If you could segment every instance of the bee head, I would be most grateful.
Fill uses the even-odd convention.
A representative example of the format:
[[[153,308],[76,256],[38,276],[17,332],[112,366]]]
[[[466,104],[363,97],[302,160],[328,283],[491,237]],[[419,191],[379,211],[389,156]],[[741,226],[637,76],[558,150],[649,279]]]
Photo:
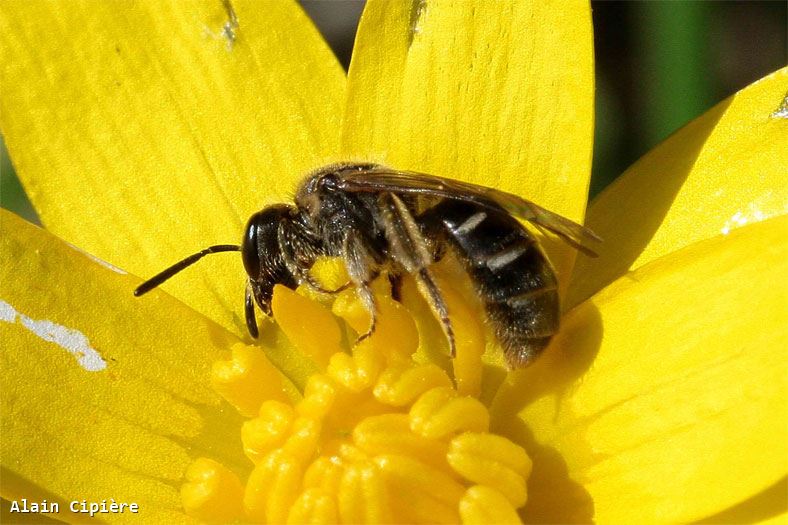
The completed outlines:
[[[294,288],[297,282],[285,263],[280,242],[280,234],[282,222],[292,222],[295,211],[294,207],[284,204],[278,204],[267,207],[251,216],[247,223],[241,247],[243,265],[249,277],[249,291],[247,295],[247,325],[249,325],[249,309],[254,307],[250,304],[252,296],[260,309],[267,315],[271,315],[271,302],[274,285],[279,284]]]
[[[241,245],[217,245],[206,248],[183,259],[139,285],[134,291],[134,296],[142,296],[157,287],[178,273],[194,264],[207,255],[221,252],[240,251],[245,269],[249,277],[245,303],[246,324],[251,335],[256,338],[259,334],[255,317],[254,306],[255,301],[266,315],[271,315],[271,302],[274,286],[279,283],[295,289],[297,281],[285,263],[280,242],[280,227],[292,224],[298,212],[291,206],[282,204],[268,207],[253,215],[248,221]],[[290,223],[283,226],[283,222]]]

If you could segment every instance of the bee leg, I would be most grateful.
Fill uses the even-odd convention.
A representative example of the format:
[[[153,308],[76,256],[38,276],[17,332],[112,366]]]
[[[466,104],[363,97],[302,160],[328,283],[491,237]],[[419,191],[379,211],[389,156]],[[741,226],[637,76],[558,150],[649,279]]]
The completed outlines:
[[[401,302],[401,298],[402,280],[403,278],[401,273],[390,271],[388,275],[391,291],[391,295],[392,299],[396,301]]]
[[[355,344],[358,344],[370,336],[375,332],[377,321],[377,307],[374,295],[371,289],[367,283],[363,283],[357,287],[357,292],[370,314],[370,323],[368,331],[357,338]]]
[[[456,345],[454,333],[447,306],[438,286],[427,268],[423,268],[414,276],[422,294],[428,301],[432,309],[439,319],[449,344],[450,354],[454,358],[456,354]]]
[[[369,313],[370,319],[369,330],[357,339],[357,344],[373,334],[377,325],[377,307],[370,283],[380,274],[379,266],[373,255],[372,249],[362,237],[353,230],[349,230],[342,243],[342,249],[344,253],[345,267],[352,283],[356,288],[356,292]]]
[[[308,270],[299,272],[298,279],[315,291],[325,294],[335,294],[345,290],[352,285],[352,281],[348,281],[339,287],[331,290],[325,288],[311,276]]]
[[[428,242],[424,235],[429,229],[421,230],[406,202],[394,193],[387,193],[380,196],[379,203],[383,212],[383,222],[390,249],[392,259],[415,278],[421,293],[429,303],[434,313],[440,321],[449,344],[451,356],[455,357],[456,347],[454,334],[447,307],[438,287],[427,267],[434,262],[434,256],[439,252],[441,243],[437,240],[433,243]]]
[[[348,288],[352,284],[351,280],[341,286],[333,290],[329,290],[323,287],[312,276],[309,271],[297,262],[292,244],[288,239],[289,234],[286,230],[284,224],[277,229],[277,236],[280,252],[282,256],[284,264],[299,284],[303,283],[319,293],[330,294],[336,294]]]
[[[370,325],[368,331],[357,338],[357,343],[372,335],[376,329],[377,313],[376,302],[370,284],[379,273],[378,264],[363,240],[351,230],[344,238],[343,247],[345,263],[348,274],[352,282],[356,287],[358,295],[370,314]]]

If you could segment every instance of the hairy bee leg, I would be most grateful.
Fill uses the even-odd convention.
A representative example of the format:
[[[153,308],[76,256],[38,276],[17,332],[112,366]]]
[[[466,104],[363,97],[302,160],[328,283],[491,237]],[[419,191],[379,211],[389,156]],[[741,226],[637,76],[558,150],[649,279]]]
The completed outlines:
[[[290,241],[288,239],[288,233],[284,222],[281,221],[277,229],[277,241],[283,261],[287,269],[296,279],[300,280],[303,272],[297,263]]]
[[[370,314],[370,325],[368,331],[360,336],[355,343],[360,342],[373,334],[376,328],[377,320],[377,311],[376,302],[370,284],[379,274],[377,263],[362,239],[351,230],[344,238],[343,245],[345,263],[347,272],[351,280],[356,287],[358,295]]]
[[[377,323],[377,304],[373,292],[366,282],[364,283],[357,288],[357,292],[370,314],[370,325],[368,331],[357,338],[355,344],[358,344],[372,335],[375,331]]]
[[[312,289],[320,293],[327,294],[336,294],[346,289],[353,284],[351,280],[347,282],[338,288],[331,290],[325,288],[313,278],[307,269],[299,265],[293,252],[293,248],[288,240],[288,234],[283,224],[277,229],[277,239],[284,263],[290,273],[295,277],[299,284],[304,283]]]
[[[434,313],[439,320],[450,347],[450,353],[453,358],[456,353],[456,345],[454,333],[447,306],[434,279],[428,269],[429,265],[433,263],[435,254],[440,252],[440,237],[435,237],[431,245],[425,238],[424,233],[414,218],[413,213],[406,202],[394,193],[387,193],[380,196],[379,203],[384,212],[383,216],[384,227],[391,249],[391,257],[402,267],[416,279],[421,294],[425,297]]]
[[[303,282],[312,289],[317,292],[330,295],[339,293],[350,287],[352,285],[352,281],[348,281],[339,287],[331,290],[323,288],[309,273],[308,271],[304,271],[299,273],[299,280]]]
[[[448,340],[451,356],[455,358],[456,352],[456,345],[454,333],[447,306],[438,286],[427,268],[422,268],[415,277],[419,286],[420,290],[427,300],[434,312],[440,320],[443,330]]]

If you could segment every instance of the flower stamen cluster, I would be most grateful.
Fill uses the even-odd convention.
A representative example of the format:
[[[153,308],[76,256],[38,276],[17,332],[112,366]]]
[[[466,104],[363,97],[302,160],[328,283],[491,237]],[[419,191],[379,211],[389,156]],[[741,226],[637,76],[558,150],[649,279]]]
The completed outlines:
[[[181,493],[186,513],[208,521],[249,521],[257,523],[379,523],[383,522],[438,523],[479,522],[491,523],[520,522],[516,511],[527,500],[526,481],[531,469],[530,459],[520,446],[503,437],[489,432],[490,413],[476,397],[460,393],[446,371],[432,363],[417,363],[411,358],[418,345],[418,333],[408,312],[389,297],[378,294],[380,316],[375,334],[355,345],[349,353],[338,351],[329,356],[324,370],[309,377],[301,399],[294,403],[252,387],[264,374],[251,354],[263,350],[250,347],[234,352],[234,360],[214,367],[214,382],[221,394],[247,416],[253,403],[259,406],[256,415],[244,423],[241,430],[244,453],[255,465],[244,486],[227,468],[203,457],[192,465]],[[276,288],[274,304],[275,317],[293,344],[319,362],[324,348],[317,348],[312,335],[292,328],[296,316],[300,326],[325,326],[337,320],[326,307],[284,288]],[[364,327],[365,318],[351,289],[334,300],[333,311],[352,327]],[[332,347],[337,337],[331,336],[323,346]]]

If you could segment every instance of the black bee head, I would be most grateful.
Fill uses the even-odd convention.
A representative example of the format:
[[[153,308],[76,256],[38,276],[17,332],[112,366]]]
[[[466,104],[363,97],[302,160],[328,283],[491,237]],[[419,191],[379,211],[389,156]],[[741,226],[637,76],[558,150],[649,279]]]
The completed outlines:
[[[295,210],[292,206],[280,204],[267,207],[251,216],[246,227],[241,247],[243,264],[248,275],[251,294],[259,307],[267,315],[271,315],[271,302],[274,285],[281,284],[293,288],[297,285],[296,280],[285,263],[280,242],[280,229],[283,223],[290,223],[293,219]],[[247,325],[249,321],[250,298],[247,296]]]

